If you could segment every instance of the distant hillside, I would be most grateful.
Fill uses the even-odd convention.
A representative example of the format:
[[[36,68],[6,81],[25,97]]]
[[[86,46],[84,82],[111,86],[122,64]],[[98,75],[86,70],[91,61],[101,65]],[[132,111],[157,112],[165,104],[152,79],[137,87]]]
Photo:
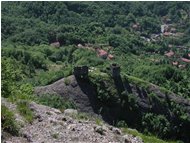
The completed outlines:
[[[107,50],[104,45],[112,46],[110,53],[115,62],[122,64],[126,73],[131,75],[148,81],[163,87],[185,97],[190,95],[189,71],[190,51],[189,38],[190,16],[189,12],[190,6],[189,2],[2,2],[2,49],[13,46],[15,49],[10,48],[13,52],[5,50],[5,55],[3,49],[3,56],[11,56],[19,60],[18,58],[26,57],[17,51],[16,55],[14,50],[23,49],[18,47],[21,45],[38,46],[43,44],[55,46],[56,41],[58,47],[67,47],[73,45],[94,45],[92,47]],[[103,65],[103,62],[95,60],[84,54],[86,57],[82,60],[75,59],[75,55],[62,52],[52,53],[59,50],[49,50],[41,51],[44,55],[36,54],[36,58],[41,57],[39,60],[43,63],[43,57],[55,62],[59,61],[71,64],[90,64],[94,66],[98,65]],[[34,60],[24,59],[24,65],[30,61],[30,64],[34,63]],[[25,47],[26,53],[22,53],[29,56],[28,51],[33,48]],[[35,66],[35,68],[45,68],[45,62],[43,65]],[[39,53],[40,49],[34,49],[35,53]],[[170,56],[167,56],[170,52],[174,53]],[[71,50],[67,53],[75,52]],[[65,57],[69,57],[68,61]],[[86,63],[83,61],[91,61]]]

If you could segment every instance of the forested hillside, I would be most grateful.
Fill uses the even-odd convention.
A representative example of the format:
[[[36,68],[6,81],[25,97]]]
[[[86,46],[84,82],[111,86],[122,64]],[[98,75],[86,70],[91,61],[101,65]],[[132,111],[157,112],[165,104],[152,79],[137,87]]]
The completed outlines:
[[[74,66],[84,65],[88,66],[93,73],[93,83],[97,90],[97,96],[101,95],[100,100],[103,104],[113,93],[113,98],[116,93],[115,89],[110,89],[114,86],[100,82],[104,77],[110,64],[117,63],[121,68],[121,75],[122,79],[126,79],[133,83],[134,89],[138,89],[135,85],[145,90],[151,97],[157,99],[157,90],[151,90],[150,85],[156,85],[165,95],[174,95],[188,103],[190,102],[190,2],[105,2],[101,1],[91,2],[28,2],[1,2],[1,47],[2,87],[1,85],[2,96],[7,98],[27,108],[28,100],[40,100],[33,96],[33,89],[38,86],[45,86],[53,83],[60,79],[72,75]],[[178,104],[167,105],[168,111],[168,115],[164,115],[151,112],[142,114],[139,118],[140,123],[131,126],[136,127],[142,132],[151,135],[155,135],[168,140],[181,140],[185,142],[190,142],[188,127],[190,127],[190,120],[189,113]],[[75,106],[67,100],[63,108],[73,107]],[[131,93],[131,99],[126,101],[136,105],[136,100]],[[118,117],[118,122],[124,126],[128,124],[127,121],[121,121]],[[137,108],[132,105],[128,110]],[[25,104],[19,100],[27,100]],[[151,121],[152,128],[147,124]],[[69,85],[69,80],[64,83]],[[185,104],[190,109],[188,104]]]

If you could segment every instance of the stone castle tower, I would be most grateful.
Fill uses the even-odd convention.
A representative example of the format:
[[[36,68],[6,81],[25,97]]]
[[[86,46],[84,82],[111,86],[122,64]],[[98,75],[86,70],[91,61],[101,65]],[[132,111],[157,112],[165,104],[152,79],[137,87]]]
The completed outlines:
[[[120,75],[120,66],[114,63],[115,64],[111,64],[110,69],[111,69],[111,73],[113,77],[119,77]]]
[[[88,76],[88,66],[78,66],[74,67],[73,75],[74,73],[75,76],[76,77],[83,78],[87,78]]]

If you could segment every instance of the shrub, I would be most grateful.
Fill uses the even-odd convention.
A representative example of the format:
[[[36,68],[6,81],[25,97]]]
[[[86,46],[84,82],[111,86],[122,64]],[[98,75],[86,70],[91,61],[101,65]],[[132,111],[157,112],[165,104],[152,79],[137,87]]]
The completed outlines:
[[[102,120],[101,120],[98,118],[96,118],[95,121],[97,125],[102,125]]]
[[[66,70],[61,70],[63,69],[56,71],[55,71],[39,72],[38,76],[34,77],[36,78],[31,81],[33,85],[37,86],[40,85],[45,85],[50,84],[64,77],[65,75],[64,73],[68,74],[68,71]]]
[[[52,133],[52,137],[55,139],[58,139],[59,135],[58,133],[54,133],[53,135]]]
[[[65,84],[68,85],[71,83],[71,82],[69,78],[65,78],[64,81]]]
[[[88,120],[90,118],[88,114],[84,113],[78,113],[76,117],[77,119],[82,120]]]
[[[2,72],[1,70],[2,76],[2,86],[1,84],[2,91],[2,95],[3,97],[7,97],[11,96],[14,92],[16,88],[16,81],[20,80],[22,75],[21,72],[21,71],[17,65],[15,61],[9,58],[2,58]]]
[[[13,135],[18,135],[19,131],[18,125],[17,124],[15,120],[13,112],[9,111],[9,110],[6,106],[2,105],[1,108],[1,124],[2,130],[7,132]]]
[[[61,51],[58,51],[52,54],[52,55],[48,57],[52,62],[61,61],[62,61],[65,56],[65,51],[63,50],[59,50]]]
[[[128,94],[128,106],[130,110],[134,110],[138,109],[137,97],[133,94]]]
[[[146,89],[147,88],[149,88],[147,87],[151,84],[150,83],[146,81],[136,77],[127,75],[125,73],[124,78],[124,80],[127,81],[131,82],[137,85],[138,86],[139,86]]]
[[[90,79],[92,83],[96,87],[97,91],[97,96],[100,101],[105,104],[108,105],[114,104],[118,102],[119,100],[116,89],[115,89],[113,81],[107,74],[98,73],[94,74],[94,73],[92,74],[91,72]]]
[[[20,48],[11,49],[13,48],[7,48],[3,49],[3,54],[1,55],[8,57],[12,57],[17,60],[21,62],[26,65],[33,66],[36,68],[47,69],[45,58],[45,54],[42,53],[38,51],[39,52],[35,51],[36,52],[32,51],[29,51],[27,48],[27,50],[22,47]]]
[[[164,117],[166,116],[160,115],[156,115],[152,113],[148,113],[144,115],[142,119],[142,125],[144,129],[145,132],[151,132],[161,137],[165,137],[169,134],[170,130],[170,125],[169,121]]]
[[[32,110],[29,108],[29,102],[26,100],[21,100],[17,102],[17,108],[20,113],[27,121],[31,123],[33,121],[33,117],[34,117]]]
[[[76,105],[72,102],[67,99],[65,99],[62,97],[57,95],[51,94],[43,94],[36,98],[37,102],[44,105],[49,106],[53,108],[56,108],[61,110],[62,112],[64,109],[73,108],[71,109],[76,109]]]
[[[46,43],[48,43],[44,34],[37,29],[32,28],[34,29],[30,29],[23,31],[25,32],[20,32],[17,34],[16,34],[10,38],[11,41],[15,43],[19,43],[19,44],[21,43],[32,46],[33,45],[38,45],[44,43],[48,44]]]
[[[14,94],[10,96],[9,97],[10,101],[12,102],[16,102],[20,100],[26,100],[28,101],[33,99],[34,97],[32,96],[33,92],[33,88],[31,84],[25,83],[27,84],[22,84],[17,86],[14,90]]]
[[[119,121],[118,121],[116,125],[118,127],[128,127],[127,123],[123,120]]]

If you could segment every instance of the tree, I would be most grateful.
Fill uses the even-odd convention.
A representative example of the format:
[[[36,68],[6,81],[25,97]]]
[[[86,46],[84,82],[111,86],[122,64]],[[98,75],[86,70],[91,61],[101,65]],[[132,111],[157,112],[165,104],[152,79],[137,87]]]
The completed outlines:
[[[17,63],[13,60],[9,58],[2,58],[2,69],[1,74],[2,72],[1,79],[2,77],[2,82],[1,86],[2,94],[3,97],[7,97],[11,96],[14,92],[16,87],[16,81],[20,80],[21,79],[23,75],[22,75],[20,70],[17,65]]]

